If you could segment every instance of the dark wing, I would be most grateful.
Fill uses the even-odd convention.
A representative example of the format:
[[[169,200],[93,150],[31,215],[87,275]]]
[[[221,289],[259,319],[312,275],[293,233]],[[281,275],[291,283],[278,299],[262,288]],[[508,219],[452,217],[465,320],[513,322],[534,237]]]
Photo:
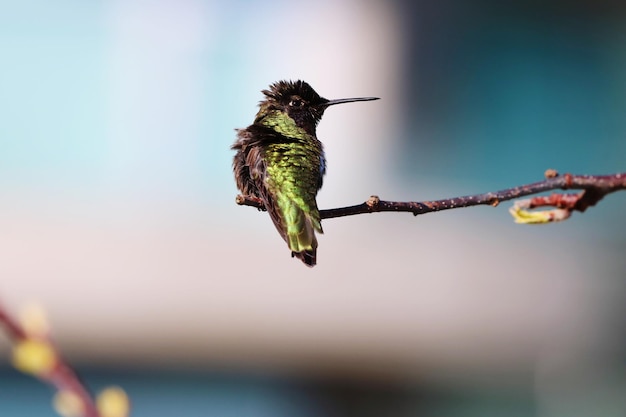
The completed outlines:
[[[237,151],[233,160],[233,171],[238,189],[245,195],[260,198],[256,182],[253,177],[263,176],[265,168],[262,161],[261,149],[259,145],[259,141],[255,139],[254,135],[247,129],[237,129],[237,140],[230,148]]]
[[[266,165],[263,153],[263,145],[285,140],[285,138],[268,128],[257,125],[251,125],[247,128],[237,130],[238,139],[231,148],[237,151],[233,161],[233,169],[239,190],[245,195],[257,197],[262,201],[281,237],[287,242],[286,230],[284,230],[282,217],[274,198],[267,186],[265,181],[266,177]]]

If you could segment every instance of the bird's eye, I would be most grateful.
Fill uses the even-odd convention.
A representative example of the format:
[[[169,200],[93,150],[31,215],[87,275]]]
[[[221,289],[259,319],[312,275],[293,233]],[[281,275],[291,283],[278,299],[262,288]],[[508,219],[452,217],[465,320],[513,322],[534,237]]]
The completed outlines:
[[[289,102],[289,106],[292,107],[302,107],[303,105],[303,101],[299,99],[293,99]]]

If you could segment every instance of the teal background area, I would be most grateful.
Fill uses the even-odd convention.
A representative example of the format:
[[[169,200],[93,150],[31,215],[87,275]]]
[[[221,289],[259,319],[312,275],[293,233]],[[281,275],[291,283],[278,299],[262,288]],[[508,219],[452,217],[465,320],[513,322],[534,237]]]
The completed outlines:
[[[189,416],[204,416],[208,415],[231,416],[333,416],[348,415],[371,416],[390,413],[395,416],[409,416],[434,413],[438,415],[457,416],[474,415],[495,416],[504,414],[518,416],[534,415],[536,411],[531,400],[531,393],[520,390],[497,389],[487,392],[479,390],[446,390],[418,385],[411,387],[389,386],[385,384],[365,384],[343,381],[304,381],[292,378],[252,374],[236,374],[159,371],[125,371],[85,369],[83,373],[88,383],[99,389],[106,387],[113,380],[120,382],[132,398],[135,416],[172,416],[183,412]],[[41,415],[54,415],[50,409],[50,390],[32,380],[10,371],[0,394],[3,403],[2,412],[12,416]]]
[[[625,83],[623,75],[624,56],[621,45],[624,35],[622,6],[581,2],[531,2],[506,5],[488,1],[465,3],[445,1],[435,6],[419,1],[408,7],[414,12],[405,15],[413,24],[412,36],[409,40],[409,59],[406,84],[409,92],[405,106],[405,118],[413,121],[408,126],[417,133],[416,139],[406,139],[412,150],[407,155],[419,154],[421,145],[428,147],[430,157],[418,165],[418,173],[454,176],[470,166],[474,175],[494,180],[495,173],[513,181],[524,181],[523,174],[531,170],[541,171],[546,166],[580,172],[619,171],[623,164],[625,123],[623,117]],[[443,170],[441,161],[449,162]],[[433,158],[432,151],[439,153]]]

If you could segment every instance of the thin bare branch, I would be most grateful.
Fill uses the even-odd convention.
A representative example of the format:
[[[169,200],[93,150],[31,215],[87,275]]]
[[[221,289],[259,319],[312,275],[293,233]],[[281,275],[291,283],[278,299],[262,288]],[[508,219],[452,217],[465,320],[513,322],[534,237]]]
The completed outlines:
[[[321,219],[326,219],[360,214],[380,212],[409,212],[417,215],[446,210],[481,205],[497,206],[500,202],[507,201],[552,190],[584,190],[575,194],[556,194],[546,197],[537,197],[519,202],[525,208],[529,209],[548,206],[555,207],[569,212],[576,211],[582,212],[596,204],[606,195],[613,192],[626,189],[626,173],[620,173],[609,175],[574,175],[570,174],[558,175],[553,169],[545,172],[546,180],[530,184],[523,185],[494,192],[430,201],[414,202],[400,202],[380,200],[377,196],[372,196],[364,203],[352,206],[324,210],[320,210]],[[255,207],[260,210],[264,210],[263,204],[258,198],[238,195],[236,200],[237,204]]]

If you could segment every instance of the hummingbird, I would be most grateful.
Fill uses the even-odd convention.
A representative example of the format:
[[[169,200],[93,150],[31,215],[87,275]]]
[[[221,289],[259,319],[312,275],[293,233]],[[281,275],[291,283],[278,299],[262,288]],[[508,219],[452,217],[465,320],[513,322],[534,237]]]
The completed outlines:
[[[301,80],[293,81],[279,81],[271,84],[267,90],[261,90],[264,95],[253,123],[245,129],[237,129],[237,138],[231,149],[236,151],[233,161],[233,169],[237,187],[244,195],[259,201],[268,212],[277,230],[290,249],[292,257],[296,257],[309,267],[316,266],[317,239],[315,233],[323,233],[320,216],[315,197],[322,186],[326,168],[326,160],[323,146],[316,136],[316,128],[327,108],[333,105],[352,102],[378,100],[377,96],[329,100],[320,96],[309,84]]]

